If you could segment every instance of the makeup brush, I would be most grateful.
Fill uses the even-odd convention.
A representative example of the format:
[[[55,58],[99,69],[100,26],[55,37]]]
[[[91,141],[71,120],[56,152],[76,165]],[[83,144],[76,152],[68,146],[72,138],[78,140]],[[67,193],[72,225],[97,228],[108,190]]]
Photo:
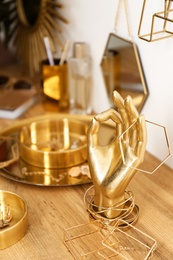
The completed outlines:
[[[67,40],[63,51],[61,57],[59,65],[63,65],[67,55],[70,45],[70,41],[68,40]]]
[[[54,62],[51,50],[50,48],[49,39],[48,37],[44,37],[44,42],[45,46],[48,59],[50,65],[53,66],[54,66]]]

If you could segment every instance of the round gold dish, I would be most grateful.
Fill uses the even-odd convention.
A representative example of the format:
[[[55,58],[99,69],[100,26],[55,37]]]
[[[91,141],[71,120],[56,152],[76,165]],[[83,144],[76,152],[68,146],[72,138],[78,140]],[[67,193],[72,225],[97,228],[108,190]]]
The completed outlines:
[[[0,249],[3,249],[10,246],[14,244],[22,238],[25,234],[27,230],[28,226],[28,218],[27,207],[25,203],[21,197],[14,193],[6,191],[0,190],[0,202],[1,212],[2,210],[3,205],[4,205],[8,206],[11,215],[11,219],[7,225],[3,227],[1,224],[0,233]],[[2,211],[1,213],[1,218],[0,220],[2,225]]]
[[[49,119],[32,122],[32,123],[22,127],[19,134],[19,145],[20,155],[23,160],[29,164],[39,167],[50,168],[62,168],[71,167],[75,165],[79,165],[87,160],[87,138],[86,134],[88,125],[78,120],[67,118],[63,118],[55,120]]]
[[[55,187],[65,186],[80,185],[88,183],[91,183],[91,178],[86,175],[86,171],[84,169],[88,168],[89,172],[89,166],[87,161],[77,166],[68,167],[64,168],[50,168],[38,167],[26,162],[19,155],[19,158],[14,158],[14,160],[9,164],[0,169],[0,176],[9,179],[13,181],[18,182],[25,184],[31,185]],[[18,148],[19,141],[18,137],[23,127],[31,125],[34,122],[39,122],[48,120],[51,121],[63,120],[65,118],[69,119],[69,121],[78,121],[88,127],[93,117],[94,116],[72,114],[50,113],[52,114],[47,114],[16,121],[0,132],[0,136],[2,139],[5,138],[0,147],[0,155],[3,155],[1,159],[2,162],[11,160],[13,156],[12,155],[12,148],[17,145]],[[115,131],[113,126],[106,124],[100,129],[99,136],[101,145],[106,145],[111,141],[110,136],[115,136]],[[71,171],[73,172],[74,168],[81,173],[77,176],[71,175]]]

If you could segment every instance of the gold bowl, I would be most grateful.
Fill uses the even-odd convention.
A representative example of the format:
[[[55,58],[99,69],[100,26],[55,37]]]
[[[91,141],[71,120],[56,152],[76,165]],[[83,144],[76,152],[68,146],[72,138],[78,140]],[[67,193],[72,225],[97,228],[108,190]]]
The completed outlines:
[[[87,135],[86,137],[87,129],[87,124],[82,122],[79,120],[75,120],[68,118],[63,118],[61,119],[57,119],[51,120],[51,119],[36,121],[28,125],[22,127],[19,134],[19,150],[21,158],[26,162],[30,164],[38,167],[51,168],[62,168],[71,167],[75,165],[79,165],[87,160]]]
[[[0,219],[0,249],[3,249],[12,245],[19,241],[25,234],[27,230],[28,226],[28,215],[27,208],[26,204],[21,197],[14,193],[6,191],[0,190],[0,212],[1,210]],[[7,219],[8,220],[8,224],[4,225],[2,225],[4,219],[5,224]],[[2,214],[6,211],[3,210],[6,208],[8,207],[8,212],[4,213],[6,215]]]

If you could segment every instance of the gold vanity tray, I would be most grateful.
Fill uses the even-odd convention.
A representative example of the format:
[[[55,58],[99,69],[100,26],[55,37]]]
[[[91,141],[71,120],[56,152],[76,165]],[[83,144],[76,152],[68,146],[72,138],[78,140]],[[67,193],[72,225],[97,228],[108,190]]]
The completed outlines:
[[[19,182],[28,184],[44,186],[62,186],[75,185],[87,183],[91,182],[91,179],[89,177],[89,169],[87,161],[78,165],[72,167],[60,168],[44,168],[35,166],[30,164],[23,160],[19,153],[19,157],[13,160],[8,164],[4,166],[0,170],[0,176]],[[2,141],[5,137],[5,145],[0,144],[0,157],[4,156],[1,159],[1,163],[11,160],[12,150],[15,150],[18,145],[18,141],[17,140],[20,132],[23,127],[32,123],[46,120],[60,120],[66,118],[72,120],[77,120],[88,125],[93,117],[87,116],[74,115],[64,114],[50,114],[48,115],[40,116],[27,119],[19,121],[15,123],[11,126],[0,132],[0,137]]]
[[[75,165],[74,167],[62,168],[43,168],[39,167],[29,164],[20,157],[18,158],[8,165],[1,167],[0,171],[0,175],[11,180],[27,184],[42,186],[65,186],[85,184],[91,182],[88,163],[87,161],[79,165]],[[93,116],[83,115],[59,114],[49,114],[22,120],[15,123],[11,126],[0,132],[0,137],[6,137],[6,147],[0,146],[0,158],[3,153],[3,157],[6,156],[1,161],[6,161],[10,159],[12,147],[14,148],[16,144],[15,142],[16,138],[23,127],[33,122],[37,122],[40,120],[59,120],[64,118],[68,118],[73,120],[81,120],[81,122],[86,124],[89,126]],[[112,137],[114,133],[114,129],[111,124],[105,124],[100,128],[99,132],[100,144],[105,145],[109,142]],[[105,134],[105,129],[106,131],[107,134]]]

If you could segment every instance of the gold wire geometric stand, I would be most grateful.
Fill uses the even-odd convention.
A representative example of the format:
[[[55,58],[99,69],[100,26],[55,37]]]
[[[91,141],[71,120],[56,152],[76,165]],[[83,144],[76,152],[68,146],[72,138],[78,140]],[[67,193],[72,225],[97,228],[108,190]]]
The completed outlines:
[[[142,34],[141,32],[143,24],[144,14],[146,6],[146,0],[144,0],[141,14],[138,31],[138,37],[143,40],[150,42],[151,42],[159,40],[173,36],[173,32],[172,28],[168,27],[170,24],[172,27],[173,23],[173,17],[170,16],[173,15],[173,9],[171,9],[171,4],[172,0],[164,0],[164,10],[156,13],[152,15],[151,29],[149,33],[145,34]],[[160,21],[161,23],[161,29],[155,28],[156,20],[156,19]]]
[[[64,242],[66,246],[74,258],[78,260],[81,259],[93,260],[102,259],[124,259],[129,260],[148,259],[153,253],[156,247],[156,240],[142,231],[133,225],[137,220],[139,213],[139,209],[134,203],[134,197],[132,191],[129,190],[125,192],[125,201],[119,205],[115,207],[107,208],[103,208],[98,212],[94,211],[95,204],[93,204],[95,193],[94,186],[91,186],[86,192],[84,196],[84,200],[87,210],[92,218],[90,222],[71,227],[64,230]],[[114,219],[108,219],[100,215],[105,211],[109,209],[123,212],[119,216]],[[122,211],[122,205],[124,208]]]
[[[131,259],[135,260],[142,259],[147,259],[151,257],[153,257],[152,256],[157,244],[155,239],[145,233],[141,230],[128,223],[123,220],[119,220],[106,238],[102,241],[104,246],[109,249],[113,252],[116,258],[114,259]],[[129,229],[125,231],[118,227],[122,225],[126,225]]]
[[[145,233],[136,227],[128,223],[123,220],[119,220],[112,228],[105,228],[105,225],[100,220],[96,220],[91,222],[84,224],[79,225],[69,228],[64,231],[64,242],[66,246],[74,258],[78,260],[81,259],[93,260],[102,259],[112,259],[141,260],[145,260],[152,256],[157,244],[155,239]],[[125,231],[118,227],[122,225],[128,226],[128,230]]]

